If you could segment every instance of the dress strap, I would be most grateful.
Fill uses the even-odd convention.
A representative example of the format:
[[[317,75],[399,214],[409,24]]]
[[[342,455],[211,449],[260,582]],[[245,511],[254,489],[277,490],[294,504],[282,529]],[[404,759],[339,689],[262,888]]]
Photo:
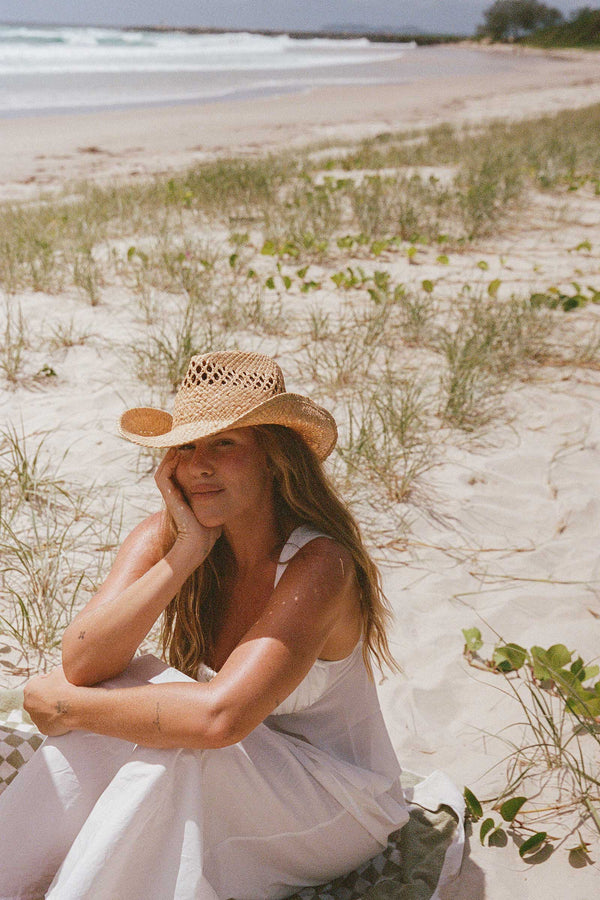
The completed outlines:
[[[311,541],[319,537],[331,537],[321,531],[309,525],[301,525],[291,533],[280,554],[274,582],[274,588],[276,587],[285,570],[288,563],[295,555],[299,550]]]

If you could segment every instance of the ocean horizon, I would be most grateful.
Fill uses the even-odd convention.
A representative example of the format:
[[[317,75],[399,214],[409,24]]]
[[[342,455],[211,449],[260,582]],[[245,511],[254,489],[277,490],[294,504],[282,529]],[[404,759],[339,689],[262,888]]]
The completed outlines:
[[[379,43],[368,38],[293,37],[288,34],[269,35],[246,32],[196,33],[177,30],[150,30],[89,27],[0,25],[0,117],[30,116],[189,103],[204,103],[305,92],[319,86],[346,86],[405,83],[427,77],[467,73],[488,74],[502,70],[507,62],[466,48],[417,47],[416,43]]]

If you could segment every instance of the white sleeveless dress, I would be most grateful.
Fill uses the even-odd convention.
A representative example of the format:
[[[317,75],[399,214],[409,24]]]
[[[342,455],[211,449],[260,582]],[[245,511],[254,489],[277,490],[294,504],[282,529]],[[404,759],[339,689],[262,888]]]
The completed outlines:
[[[78,731],[46,741],[0,798],[0,900],[126,900],[267,900],[289,896],[301,887],[319,884],[346,873],[381,851],[391,833],[408,821],[408,810],[399,781],[400,769],[382,718],[375,687],[365,671],[361,642],[347,658],[334,662],[317,660],[303,681],[263,723],[238,744],[218,750],[153,750],[118,739]],[[123,674],[104,685],[118,687],[149,682],[192,680],[151,656],[137,658]],[[295,530],[281,552],[275,585],[296,551],[321,533],[304,526]],[[215,675],[204,667],[199,680]]]

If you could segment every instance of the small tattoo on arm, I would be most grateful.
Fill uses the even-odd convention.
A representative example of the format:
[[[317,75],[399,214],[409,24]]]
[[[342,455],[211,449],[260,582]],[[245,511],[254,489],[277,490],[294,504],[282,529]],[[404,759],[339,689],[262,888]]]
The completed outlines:
[[[55,710],[58,715],[64,715],[68,714],[69,706],[67,702],[60,700],[58,700],[55,705]]]
[[[158,732],[161,732],[160,717],[160,706],[158,702],[156,705],[156,714],[155,718],[152,723],[156,728]]]
[[[79,641],[80,640],[83,640],[85,636],[85,630],[81,630],[78,636]]]

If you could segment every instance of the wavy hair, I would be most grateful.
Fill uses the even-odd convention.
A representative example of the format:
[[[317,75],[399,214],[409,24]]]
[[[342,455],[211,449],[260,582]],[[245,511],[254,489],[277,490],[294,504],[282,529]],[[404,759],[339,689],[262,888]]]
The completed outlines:
[[[281,547],[292,530],[302,524],[310,525],[328,535],[349,551],[352,557],[359,586],[363,636],[363,658],[368,671],[373,676],[372,660],[373,656],[382,672],[385,665],[394,670],[398,667],[390,652],[386,632],[391,616],[387,600],[383,592],[378,570],[365,549],[357,523],[330,483],[319,460],[298,434],[291,429],[281,425],[262,425],[253,427],[259,445],[264,451],[273,476],[275,512]],[[215,640],[222,618],[222,586],[224,575],[234,563],[233,554],[227,541],[222,537],[215,544],[203,564],[189,577],[165,611],[163,618],[162,637],[163,656],[171,665],[194,678],[201,663],[211,663]],[[167,513],[164,541],[165,552],[173,544],[176,534],[174,522]]]

